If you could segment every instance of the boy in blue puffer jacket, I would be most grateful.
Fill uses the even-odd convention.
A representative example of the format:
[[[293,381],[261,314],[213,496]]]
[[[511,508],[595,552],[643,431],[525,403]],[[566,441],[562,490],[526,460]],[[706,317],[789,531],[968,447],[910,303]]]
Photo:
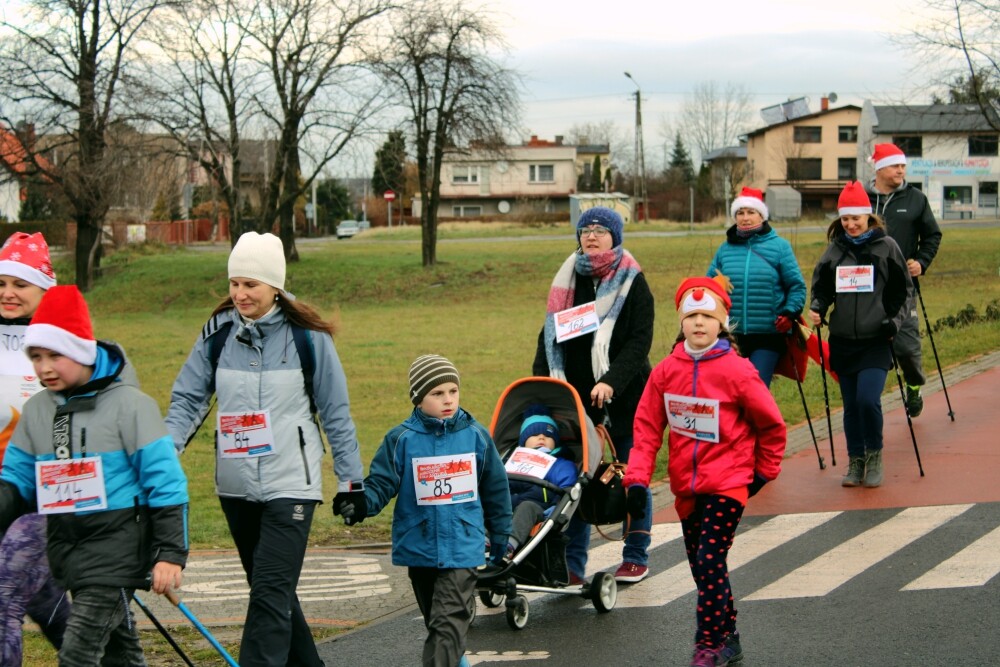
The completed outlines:
[[[467,632],[471,622],[478,568],[484,564],[484,535],[489,535],[499,558],[511,531],[511,505],[505,469],[489,433],[467,412],[459,407],[459,374],[450,361],[438,355],[422,355],[409,368],[410,397],[415,409],[407,420],[387,433],[374,458],[364,485],[367,516],[376,516],[393,497],[397,497],[392,522],[392,564],[407,567],[415,597],[429,631],[422,654],[423,667],[451,667],[469,665],[464,656]],[[345,500],[336,510],[349,523],[356,519],[354,505]]]

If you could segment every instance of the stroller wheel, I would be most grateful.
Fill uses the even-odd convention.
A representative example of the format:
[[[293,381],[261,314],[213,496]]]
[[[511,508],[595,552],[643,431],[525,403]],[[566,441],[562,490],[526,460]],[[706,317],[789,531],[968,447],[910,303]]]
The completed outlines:
[[[617,585],[613,574],[606,572],[600,572],[594,576],[590,588],[590,596],[596,610],[600,613],[606,613],[612,610],[616,604],[617,596]]]
[[[527,599],[523,596],[518,595],[512,599],[507,600],[506,607],[506,619],[508,624],[512,629],[519,630],[524,628],[527,624],[529,616],[529,605]]]
[[[491,608],[499,607],[505,601],[505,594],[490,590],[481,590],[479,593],[479,598],[486,607]]]

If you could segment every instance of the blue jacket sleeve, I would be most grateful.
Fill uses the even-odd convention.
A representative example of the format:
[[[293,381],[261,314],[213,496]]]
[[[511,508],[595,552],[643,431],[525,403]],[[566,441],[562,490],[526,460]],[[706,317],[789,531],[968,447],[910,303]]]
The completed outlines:
[[[722,251],[726,244],[728,243],[724,241],[719,247],[714,255],[706,274],[706,276],[711,278],[714,277],[720,273],[724,273],[721,266]]]
[[[480,475],[479,488],[486,529],[491,540],[494,544],[505,543],[512,530],[512,509],[508,483],[505,468],[494,443],[488,432],[479,424],[473,425],[485,446],[482,459],[482,471]]]
[[[165,420],[166,425],[177,451],[182,452],[193,437],[209,412],[211,395],[210,390],[212,370],[209,357],[208,340],[201,335],[194,345],[179,373],[172,388],[170,405]]]
[[[395,464],[399,442],[407,431],[403,426],[397,426],[387,433],[372,460],[368,475],[364,481],[364,490],[367,509],[367,516],[376,516],[399,492],[402,477]]]
[[[578,477],[576,465],[567,459],[559,458],[546,475],[546,480],[561,487],[567,487],[571,486],[576,482]]]
[[[346,377],[331,337],[325,333],[311,331],[315,361],[313,384],[316,406],[333,456],[335,473],[338,479],[338,491],[350,491],[350,483],[364,479],[364,472],[356,430],[350,411],[350,404]]]
[[[785,302],[780,310],[786,313],[801,314],[806,302],[807,290],[803,275],[791,246],[788,242],[783,239],[783,249],[779,267],[782,282],[785,286]]]

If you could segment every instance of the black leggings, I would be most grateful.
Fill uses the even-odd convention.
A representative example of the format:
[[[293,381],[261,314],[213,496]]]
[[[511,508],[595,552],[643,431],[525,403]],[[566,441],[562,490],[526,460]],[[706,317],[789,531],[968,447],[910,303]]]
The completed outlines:
[[[681,522],[688,561],[698,590],[695,644],[712,649],[721,646],[726,636],[734,632],[737,613],[735,609],[729,577],[727,556],[745,507],[735,500],[720,495],[698,496],[695,511]]]

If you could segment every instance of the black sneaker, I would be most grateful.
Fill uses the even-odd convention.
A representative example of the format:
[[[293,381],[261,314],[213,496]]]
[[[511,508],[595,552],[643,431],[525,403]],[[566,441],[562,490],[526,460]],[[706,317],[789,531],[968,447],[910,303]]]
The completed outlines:
[[[912,418],[918,417],[922,411],[924,402],[920,392],[920,385],[914,387],[907,385],[906,390],[906,408],[909,415]]]
[[[727,665],[734,665],[743,660],[743,652],[740,643],[740,639],[738,631],[726,636],[724,640],[723,645],[716,657],[716,667],[723,667]]]

